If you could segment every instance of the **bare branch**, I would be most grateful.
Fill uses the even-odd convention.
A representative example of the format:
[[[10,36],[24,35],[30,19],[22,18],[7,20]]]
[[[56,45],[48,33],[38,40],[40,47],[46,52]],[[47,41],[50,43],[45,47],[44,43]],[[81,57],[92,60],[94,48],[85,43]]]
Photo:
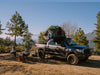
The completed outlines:
[[[73,38],[74,35],[77,28],[77,24],[74,23],[73,25],[71,22],[64,22],[62,25],[62,29],[65,31],[67,39],[68,38]]]

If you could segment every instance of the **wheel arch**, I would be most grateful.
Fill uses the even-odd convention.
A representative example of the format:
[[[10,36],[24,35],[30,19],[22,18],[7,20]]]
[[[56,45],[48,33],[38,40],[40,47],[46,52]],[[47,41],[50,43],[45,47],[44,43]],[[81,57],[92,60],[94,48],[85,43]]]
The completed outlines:
[[[43,48],[39,48],[38,51],[43,51],[44,49]]]
[[[76,53],[72,51],[67,53],[66,52],[66,57],[71,54],[76,54]]]

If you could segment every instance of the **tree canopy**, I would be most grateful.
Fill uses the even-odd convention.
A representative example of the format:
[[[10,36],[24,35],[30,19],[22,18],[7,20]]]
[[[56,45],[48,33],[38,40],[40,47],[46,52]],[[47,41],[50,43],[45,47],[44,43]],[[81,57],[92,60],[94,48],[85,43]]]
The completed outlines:
[[[28,25],[26,25],[19,13],[16,11],[16,12],[12,17],[10,20],[10,22],[7,22],[7,26],[6,26],[8,29],[9,33],[6,34],[13,36],[14,36],[14,46],[16,46],[16,37],[19,36],[23,36],[23,32],[24,34],[28,29]]]
[[[79,44],[79,45],[83,45],[88,47],[88,40],[87,40],[83,30],[80,28],[76,30],[78,31],[75,32],[75,37],[74,35],[73,40]]]
[[[97,17],[97,24],[95,24],[96,26],[96,31],[95,29],[96,33],[96,36],[93,41],[96,48],[99,53],[100,51],[100,13],[99,11],[96,17]]]
[[[33,39],[32,41],[32,36],[33,34],[29,32],[25,32],[24,36],[23,37],[23,43],[25,48],[32,48],[32,47],[34,43]]]
[[[2,25],[0,20],[0,34],[2,34],[2,30],[5,30],[3,29],[2,29]]]

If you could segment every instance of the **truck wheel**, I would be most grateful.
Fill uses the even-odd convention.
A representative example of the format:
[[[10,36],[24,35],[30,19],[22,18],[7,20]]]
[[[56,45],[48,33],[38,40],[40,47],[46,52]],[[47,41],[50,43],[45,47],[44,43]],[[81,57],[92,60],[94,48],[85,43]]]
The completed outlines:
[[[45,57],[44,51],[39,51],[39,57],[42,59],[46,58]]]
[[[78,58],[75,54],[71,54],[69,55],[68,55],[67,59],[68,63],[73,65],[78,64],[79,59]]]

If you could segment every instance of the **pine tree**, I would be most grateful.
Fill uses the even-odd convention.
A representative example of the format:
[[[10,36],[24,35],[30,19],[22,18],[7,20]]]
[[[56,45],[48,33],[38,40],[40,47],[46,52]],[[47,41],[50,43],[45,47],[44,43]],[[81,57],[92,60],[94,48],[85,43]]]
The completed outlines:
[[[80,28],[75,32],[75,37],[74,35],[73,40],[79,44],[79,45],[83,45],[88,47],[88,40],[87,40],[83,30]]]
[[[38,38],[39,39],[38,42],[40,44],[45,44],[47,42],[43,37],[45,34],[45,32],[40,32],[40,34]]]
[[[2,30],[5,30],[3,29],[2,29],[2,25],[0,20],[0,34],[2,34]]]
[[[96,29],[95,32],[96,30],[96,35],[98,35],[94,38],[93,42],[96,48],[97,52],[100,52],[100,13],[99,11],[96,17],[97,17],[97,24],[94,25],[96,25]]]
[[[2,25],[0,20],[0,35],[2,34],[2,30],[5,30],[3,29],[2,29]],[[3,38],[0,38],[0,48],[2,47],[3,42],[2,41],[4,40],[1,40]]]
[[[16,11],[16,12],[12,17],[10,20],[10,22],[8,22],[6,27],[8,28],[9,33],[5,33],[12,36],[14,36],[14,46],[16,46],[16,37],[19,36],[23,36],[23,35],[28,29],[28,25],[26,25],[19,13]]]
[[[29,32],[26,32],[24,35],[22,40],[23,40],[24,47],[27,48],[32,48],[32,44],[33,46],[35,42],[32,40],[32,36],[33,34]]]

